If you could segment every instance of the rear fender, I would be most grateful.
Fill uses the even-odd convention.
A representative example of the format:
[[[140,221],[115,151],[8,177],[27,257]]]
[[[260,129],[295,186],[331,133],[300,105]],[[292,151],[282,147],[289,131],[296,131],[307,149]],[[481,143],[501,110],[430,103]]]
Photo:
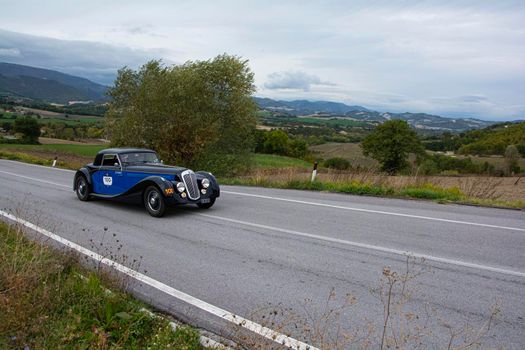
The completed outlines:
[[[90,188],[92,188],[92,180],[90,171],[86,168],[84,167],[77,170],[77,171],[74,177],[73,190],[76,190],[78,176],[84,176],[86,179]]]

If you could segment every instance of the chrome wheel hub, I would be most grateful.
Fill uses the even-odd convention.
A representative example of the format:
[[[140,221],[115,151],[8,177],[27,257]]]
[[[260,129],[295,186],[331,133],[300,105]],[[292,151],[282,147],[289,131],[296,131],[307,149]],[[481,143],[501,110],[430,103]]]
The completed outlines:
[[[151,209],[155,211],[158,210],[160,206],[159,196],[160,195],[156,192],[153,191],[148,194],[148,204]]]

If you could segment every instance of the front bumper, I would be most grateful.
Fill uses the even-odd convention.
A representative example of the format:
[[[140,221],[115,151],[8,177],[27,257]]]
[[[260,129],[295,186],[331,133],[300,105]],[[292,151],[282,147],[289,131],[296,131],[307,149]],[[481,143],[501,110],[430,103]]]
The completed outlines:
[[[199,199],[195,200],[189,199],[189,197],[183,198],[178,192],[173,194],[172,196],[165,196],[166,203],[169,205],[179,205],[192,204],[207,203],[211,200],[216,198],[220,196],[220,191],[210,187],[205,194],[201,194]]]

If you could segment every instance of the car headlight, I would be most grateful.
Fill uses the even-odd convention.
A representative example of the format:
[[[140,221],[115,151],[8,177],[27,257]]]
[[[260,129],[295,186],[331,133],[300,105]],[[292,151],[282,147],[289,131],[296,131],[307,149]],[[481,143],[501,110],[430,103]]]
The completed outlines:
[[[205,189],[209,187],[210,186],[210,182],[209,179],[204,178],[201,182],[202,187]]]
[[[178,182],[176,186],[177,189],[179,193],[181,193],[185,191],[185,187],[184,183],[180,182]]]

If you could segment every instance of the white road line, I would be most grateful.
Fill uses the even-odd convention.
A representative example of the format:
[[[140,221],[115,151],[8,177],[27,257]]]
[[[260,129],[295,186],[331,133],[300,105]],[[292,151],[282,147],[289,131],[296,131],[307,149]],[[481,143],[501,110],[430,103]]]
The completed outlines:
[[[3,171],[0,170],[0,173],[2,173],[10,175],[17,177],[39,182],[53,185],[61,187],[69,188],[72,190],[73,187],[71,186],[66,186],[66,185],[48,181],[39,179],[37,178],[25,176],[14,173]]]
[[[248,222],[239,220],[221,217],[207,214],[195,213],[195,215],[242,225],[269,230],[288,234],[303,237],[361,248],[392,254],[417,258],[421,258],[426,260],[453,265],[508,275],[525,278],[525,272],[518,271],[463,261],[424,254],[379,246],[329,237],[292,230],[276,227]]]
[[[400,213],[383,211],[368,209],[352,207],[334,205],[322,203],[299,200],[277,197],[244,193],[224,190],[221,190],[221,193],[225,193],[258,198],[281,201],[302,204],[325,207],[353,211],[370,213],[404,217],[427,220],[437,221],[457,224],[470,225],[474,226],[494,228],[517,231],[525,232],[525,228],[520,228],[503,226],[479,223],[447,219],[431,217]]]
[[[107,258],[49,231],[21,218],[15,216],[4,211],[0,210],[0,215],[54,240],[74,250],[135,279],[154,288],[180,300],[207,312],[213,315],[247,329],[264,337],[292,349],[303,350],[319,350],[319,349],[300,341],[280,333],[237,315],[208,303],[176,289],[134,270]]]
[[[16,164],[30,166],[55,170],[66,172],[75,172],[74,170],[66,169],[55,167],[41,165],[35,164],[26,163],[18,161],[11,160],[5,159],[0,159],[0,161],[7,162],[15,163]]]

